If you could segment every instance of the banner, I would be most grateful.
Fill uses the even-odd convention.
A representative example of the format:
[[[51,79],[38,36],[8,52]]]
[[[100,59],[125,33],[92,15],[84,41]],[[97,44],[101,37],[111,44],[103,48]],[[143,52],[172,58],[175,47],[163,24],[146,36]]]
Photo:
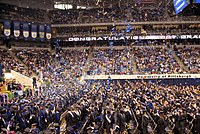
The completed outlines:
[[[26,38],[30,37],[29,36],[29,24],[26,22],[24,22],[23,25],[23,36]]]
[[[160,40],[167,39],[165,40],[180,39],[200,39],[200,35],[155,35],[139,36],[131,36],[127,35],[129,36],[96,36],[80,37],[70,37],[64,40],[66,41],[70,41],[68,42],[73,41],[108,41],[106,40],[110,41],[127,40],[151,40],[149,39],[156,40]],[[62,38],[62,36],[58,36],[58,38]]]
[[[17,21],[12,22],[14,23],[14,35],[15,37],[19,37],[20,35],[20,23],[21,22]]]
[[[32,24],[31,27],[31,37],[35,39],[36,37],[37,39],[37,25],[36,24]]]
[[[51,27],[52,26],[48,25],[46,27],[46,37],[48,40],[51,39]]]
[[[11,25],[10,21],[4,21],[4,33],[6,36],[10,36],[11,32]]]
[[[189,1],[187,0],[174,0],[174,5],[176,14],[177,14],[183,10],[190,4],[190,0]]]
[[[96,80],[101,79],[109,79],[107,78],[116,79],[179,79],[188,78],[192,78],[197,79],[195,78],[200,78],[200,74],[152,74],[150,75],[97,75],[89,76],[89,75],[84,77],[84,79],[98,79]]]
[[[39,37],[42,39],[46,36],[44,35],[45,33],[44,25],[39,25]]]

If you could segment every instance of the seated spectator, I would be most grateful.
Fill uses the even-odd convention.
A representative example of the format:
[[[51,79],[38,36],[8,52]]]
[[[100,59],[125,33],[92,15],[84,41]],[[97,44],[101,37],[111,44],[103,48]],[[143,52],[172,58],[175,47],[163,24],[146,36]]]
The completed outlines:
[[[24,65],[22,64],[17,60],[9,55],[8,51],[4,49],[1,49],[0,52],[0,61],[2,61],[2,65],[4,70],[8,71],[12,69],[24,75],[30,76],[31,74],[31,72],[27,70],[26,69]]]
[[[195,48],[197,47],[187,47],[183,48],[178,48],[178,51],[177,52],[179,57],[188,68],[189,69],[191,73],[199,73],[200,71],[200,49],[199,47]]]
[[[89,69],[89,74],[93,75],[98,74],[98,75],[103,74],[107,75],[116,74],[133,74],[132,67],[132,60],[130,54],[129,56],[129,51],[124,49],[125,50],[118,50],[112,49],[114,50],[108,49],[98,49],[94,51],[94,57],[90,60]]]
[[[163,48],[143,47],[139,47],[141,48],[135,48],[134,53],[133,51],[134,56],[136,59],[137,68],[139,72],[146,74],[178,74],[183,73],[183,70],[176,61],[172,54],[172,52],[168,51]]]

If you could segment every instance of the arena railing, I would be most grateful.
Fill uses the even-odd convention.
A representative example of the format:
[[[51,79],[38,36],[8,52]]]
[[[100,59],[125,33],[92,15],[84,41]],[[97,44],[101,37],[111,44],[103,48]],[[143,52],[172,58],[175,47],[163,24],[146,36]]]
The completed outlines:
[[[116,80],[120,80],[125,79],[123,80],[130,79],[181,79],[188,78],[186,79],[192,78],[196,78],[194,79],[200,78],[200,74],[150,74],[148,75],[89,75],[85,76],[85,78],[83,79],[88,80],[104,80],[110,78],[113,80],[116,79]]]
[[[90,116],[89,114],[86,118],[86,120],[80,130],[80,134],[84,134],[84,130],[86,126],[89,121],[90,117]]]
[[[167,123],[169,123],[167,127],[166,126],[165,130],[167,134],[172,134],[175,127],[175,125],[172,121],[168,120],[170,121]]]
[[[186,130],[186,134],[190,134],[192,130],[193,126],[193,121],[195,120],[196,116],[194,114],[192,121],[190,122],[189,123],[187,127],[185,128]]]
[[[155,25],[160,24],[162,25],[167,24],[165,25],[169,24],[167,25],[178,24],[199,24],[200,22],[200,21],[155,21],[157,22],[153,21],[149,21],[145,22],[127,22],[127,24],[134,25],[152,25],[150,24]],[[111,22],[109,23],[91,23],[75,24],[52,24],[51,26],[56,28],[57,27],[61,28],[62,27],[73,27],[88,26],[109,26],[118,25],[122,25],[123,27],[124,23],[125,22]]]
[[[135,134],[138,128],[139,124],[137,120],[136,116],[132,108],[131,111],[131,112],[136,123],[136,126],[133,132],[133,134]]]
[[[157,127],[157,125],[152,117],[149,113],[148,111],[147,114],[150,118],[152,121],[154,126],[151,131],[150,134],[154,134]]]

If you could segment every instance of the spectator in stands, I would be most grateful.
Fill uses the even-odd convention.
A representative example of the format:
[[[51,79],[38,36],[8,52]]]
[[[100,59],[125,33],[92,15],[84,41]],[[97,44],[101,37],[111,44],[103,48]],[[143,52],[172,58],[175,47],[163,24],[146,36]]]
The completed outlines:
[[[90,74],[94,75],[97,74],[103,74],[107,75],[116,74],[133,74],[132,65],[132,60],[128,50],[124,49],[125,50],[117,50],[105,49],[103,50],[95,50],[94,55],[94,57],[90,60],[89,73]]]
[[[163,48],[155,48],[151,47],[147,48],[141,47],[143,48],[135,48],[134,53],[135,58],[136,56],[136,61],[137,67],[139,71],[139,72],[143,72],[145,74],[176,74],[183,73],[183,70],[176,61],[174,57],[173,56],[171,51],[168,51]]]
[[[189,69],[191,73],[199,73],[200,71],[200,50],[197,46],[197,48],[195,47],[187,47],[183,48],[178,48],[178,51],[177,52],[179,57],[188,68]]]

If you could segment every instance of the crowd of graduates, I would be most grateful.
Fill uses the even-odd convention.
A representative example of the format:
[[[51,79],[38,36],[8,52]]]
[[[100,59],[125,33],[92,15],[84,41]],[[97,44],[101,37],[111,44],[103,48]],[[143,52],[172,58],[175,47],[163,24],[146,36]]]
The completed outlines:
[[[106,49],[84,48],[75,50],[73,49],[62,49],[57,46],[56,53],[51,53],[46,50],[32,49],[16,50],[12,50],[16,56],[32,70],[37,73],[44,83],[40,88],[36,83],[32,84],[35,90],[27,89],[22,96],[17,95],[12,99],[0,103],[0,112],[1,132],[7,131],[11,133],[23,132],[24,133],[60,133],[60,131],[65,131],[69,133],[123,133],[121,132],[146,134],[152,131],[158,134],[173,131],[174,133],[181,134],[190,131],[195,134],[199,132],[199,107],[200,101],[199,84],[192,85],[174,80],[175,85],[166,84],[159,81],[153,82],[149,81],[115,80],[108,79],[103,81],[97,81],[89,80],[81,82],[80,78],[86,70],[89,75],[104,74],[110,75],[113,74],[132,74],[134,59],[136,62],[136,66],[139,71],[150,74],[155,73],[159,74],[168,73],[183,73],[179,71],[173,71],[180,68],[172,55],[170,50],[158,47],[142,47],[127,49]],[[66,121],[64,130],[60,130],[61,122],[61,114],[66,113],[63,117]],[[141,66],[145,68],[151,68],[145,66],[150,64],[155,63],[152,70],[143,70]],[[9,56],[2,56],[5,66]],[[5,55],[6,49],[0,55]],[[143,52],[145,51],[152,55],[147,55]],[[55,124],[49,128],[50,123]],[[159,68],[157,64],[161,65]],[[86,66],[88,63],[88,69]]]
[[[17,133],[38,134],[58,134],[62,132],[69,134],[118,134],[127,133],[146,134],[150,133],[161,134],[169,133],[180,134],[189,133],[200,134],[200,87],[199,80],[193,79],[194,85],[174,79],[174,83],[170,84],[167,80],[162,81],[158,80],[112,80],[110,77],[105,80],[93,80],[79,81],[86,75],[110,75],[155,74],[174,74],[193,73],[195,74],[200,72],[200,48],[184,47],[178,48],[175,53],[188,69],[188,73],[174,57],[173,52],[170,48],[158,47],[129,47],[117,50],[113,47],[106,49],[87,48],[77,49],[60,49],[58,43],[55,52],[51,52],[47,49],[14,49],[10,50],[4,49],[0,49],[0,61],[4,72],[12,69],[22,74],[30,77],[35,73],[42,84],[40,88],[34,80],[33,85],[33,89],[29,88],[24,91],[22,84],[15,82],[6,83],[8,91],[23,90],[23,95],[16,94],[13,98],[5,100],[1,99],[0,106],[0,133],[4,133],[13,134]],[[157,3],[159,7],[143,8],[138,1],[135,5],[121,6],[120,5],[107,8],[75,9],[67,10],[54,10],[47,12],[44,10],[19,7],[0,3],[0,19],[10,19],[28,21],[48,22],[54,24],[70,24],[91,23],[114,22],[124,22],[165,21],[174,19],[167,10],[164,4]],[[91,31],[76,28],[72,29],[82,35],[83,33],[88,35],[101,33],[116,36],[122,36],[128,33],[136,32],[143,35],[142,31],[147,34],[148,25],[145,30],[141,28],[132,29],[128,32],[119,28],[116,31],[111,28],[97,30],[89,28]],[[64,35],[67,31],[63,28],[60,33]],[[163,28],[158,28],[157,33],[161,32]],[[67,33],[72,33],[70,27]],[[194,17],[195,20],[199,20],[199,17]],[[111,47],[113,42],[108,42]]]
[[[66,123],[65,124],[66,133],[112,133],[119,134],[123,132],[130,133],[137,133],[146,134],[152,132],[160,134],[171,131],[177,134],[187,133],[189,131],[195,134],[198,134],[200,122],[200,101],[200,85],[183,85],[180,83],[176,82],[177,85],[164,84],[163,82],[158,80],[154,81],[132,80],[113,80],[108,77],[108,80],[90,81],[81,84],[76,83],[73,81],[65,85],[51,85],[48,87],[43,87],[36,91],[30,90],[26,90],[23,95],[18,98],[10,100],[6,103],[1,103],[0,110],[0,114],[1,130],[2,132],[6,130],[13,133],[15,132],[34,133],[60,133],[60,117],[67,109],[67,113],[65,116]],[[48,128],[48,124],[53,122],[55,126]]]
[[[25,91],[24,91],[23,95],[9,100],[6,102],[0,104],[0,129],[1,127],[0,131],[5,133],[7,130],[7,132],[16,133],[18,132],[33,133],[45,132],[44,130],[48,131],[50,130],[55,132],[53,133],[59,133],[60,117],[61,115],[67,108],[69,106],[76,102],[84,93],[80,93],[77,85],[77,88],[71,82],[70,86],[62,85],[57,86],[53,85],[52,85],[48,87],[43,87],[38,90],[33,90],[29,89]],[[48,129],[48,125],[53,122],[55,125]],[[80,88],[84,88],[82,85]],[[76,88],[78,90],[73,90]]]
[[[1,132],[5,132],[14,133],[18,132],[31,133],[37,133],[41,132],[48,133],[59,133],[60,119],[61,114],[71,105],[77,101],[84,94],[89,91],[89,89],[86,84],[84,85],[79,84],[77,77],[73,78],[76,72],[73,68],[77,70],[78,72],[78,67],[74,68],[80,62],[73,60],[73,54],[77,53],[77,60],[82,50],[78,53],[73,51],[64,51],[56,54],[51,54],[46,50],[31,50],[29,49],[20,51],[13,49],[13,51],[20,60],[28,66],[29,70],[32,70],[39,75],[39,79],[45,80],[42,87],[38,87],[37,82],[33,82],[33,88],[36,90],[25,90],[22,96],[17,95],[14,99],[10,99],[7,101],[1,102],[0,110],[1,120]],[[49,128],[46,127],[53,122],[55,124]],[[69,54],[69,60],[64,58]],[[85,58],[84,53],[81,57]],[[85,62],[83,60],[83,65]]]
[[[163,84],[161,81],[153,81],[155,82],[147,81],[121,80],[113,80],[109,79],[104,81],[96,81],[91,91],[79,101],[68,109],[68,113],[66,115],[66,128],[68,133],[86,133],[90,134],[105,133],[112,133],[116,134],[125,133],[130,133],[147,134],[152,132],[156,133],[161,134],[172,132],[176,134],[181,134],[191,132],[194,134],[198,134],[200,130],[199,131],[200,119],[200,111],[199,107],[200,105],[199,98],[200,91],[199,93],[200,86],[184,85],[184,86],[177,82],[178,85]]]

